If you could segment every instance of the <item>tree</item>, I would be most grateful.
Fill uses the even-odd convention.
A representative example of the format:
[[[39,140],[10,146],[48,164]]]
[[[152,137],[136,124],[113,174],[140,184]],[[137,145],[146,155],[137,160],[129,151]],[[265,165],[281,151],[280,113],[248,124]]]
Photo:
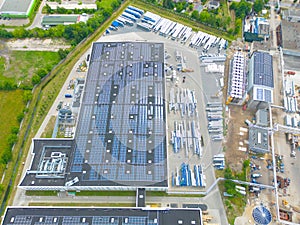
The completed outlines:
[[[192,18],[196,20],[200,19],[199,18],[199,12],[196,10],[194,10],[191,15]]]
[[[262,0],[255,0],[254,4],[253,5],[253,10],[257,13],[261,12],[264,6],[264,1]]]
[[[35,74],[36,75],[33,75],[31,80],[33,85],[35,85],[39,83],[40,83],[41,79],[40,76],[39,76]]]
[[[174,8],[174,4],[172,0],[163,0],[163,7],[164,7],[168,9],[173,9]]]
[[[208,23],[210,21],[210,17],[211,17],[208,11],[207,10],[203,10],[200,14],[200,18],[199,18],[201,22],[206,23]]]
[[[38,69],[39,70],[35,73],[40,77],[42,78],[45,77],[48,73],[48,71],[46,69],[42,68]]]
[[[58,51],[58,53],[61,59],[64,59],[68,54],[68,50],[65,50],[60,48]]]
[[[23,99],[24,103],[26,103],[32,99],[32,92],[29,90],[25,90],[23,94]]]

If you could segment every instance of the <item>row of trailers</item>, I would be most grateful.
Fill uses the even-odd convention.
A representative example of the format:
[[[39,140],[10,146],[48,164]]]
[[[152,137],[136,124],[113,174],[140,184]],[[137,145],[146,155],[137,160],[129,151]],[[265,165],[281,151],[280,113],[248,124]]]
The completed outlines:
[[[152,31],[166,37],[168,37],[174,40],[180,41],[182,43],[186,43],[190,39],[189,45],[196,48],[203,46],[203,51],[206,52],[208,51],[210,47],[217,47],[218,45],[219,50],[227,48],[228,43],[225,39],[214,36],[200,31],[196,33],[192,31],[192,28],[170,20],[159,16],[155,14],[150,12],[146,12],[143,16],[141,22],[137,24],[139,28],[140,27],[146,29],[144,30]]]
[[[214,141],[222,141],[224,137],[223,136],[223,106],[221,102],[208,102],[207,105],[206,109],[208,122],[208,131],[210,135],[211,133],[211,139]]]
[[[219,51],[221,51],[221,49],[226,49],[228,44],[228,43],[225,39],[199,31],[194,35],[193,36],[190,41],[190,46],[195,48],[202,47],[203,47],[203,52],[207,52],[210,48],[211,47],[218,47]]]
[[[132,26],[143,16],[144,12],[144,11],[138,8],[132,6],[128,6],[120,16],[115,20],[114,20],[109,28],[106,32],[106,33],[110,33],[109,29],[110,30],[118,30],[118,28],[123,27],[126,25]]]
[[[175,173],[176,174],[172,173],[172,186],[183,186],[206,187],[206,181],[205,183],[206,178],[204,174],[203,169],[201,165],[194,165],[194,167],[192,170],[189,165],[190,164],[184,163],[182,163],[179,173],[178,168]]]

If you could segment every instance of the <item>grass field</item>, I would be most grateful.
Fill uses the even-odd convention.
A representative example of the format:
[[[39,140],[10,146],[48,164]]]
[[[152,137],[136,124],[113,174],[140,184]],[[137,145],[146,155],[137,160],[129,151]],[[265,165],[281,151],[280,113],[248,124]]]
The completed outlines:
[[[57,52],[53,52],[31,51],[12,51],[9,56],[9,64],[5,66],[6,69],[1,74],[1,70],[4,66],[5,60],[0,60],[0,75],[3,74],[3,77],[14,78],[16,82],[23,81],[29,79],[30,81],[31,76],[41,68],[45,68],[49,71],[61,60]],[[0,78],[1,80],[1,75]]]
[[[39,202],[35,202],[33,203],[29,203],[29,206],[49,206],[64,207],[68,206],[69,207],[76,207],[74,206],[81,207],[135,207],[135,204],[133,203],[51,203]]]
[[[2,151],[8,147],[8,144],[7,139],[11,132],[11,128],[15,126],[19,127],[18,126],[17,115],[21,113],[23,111],[24,107],[25,106],[22,98],[23,92],[22,90],[16,90],[14,91],[0,91],[0,156],[2,152]],[[2,168],[1,167],[0,172],[1,177],[4,169]]]

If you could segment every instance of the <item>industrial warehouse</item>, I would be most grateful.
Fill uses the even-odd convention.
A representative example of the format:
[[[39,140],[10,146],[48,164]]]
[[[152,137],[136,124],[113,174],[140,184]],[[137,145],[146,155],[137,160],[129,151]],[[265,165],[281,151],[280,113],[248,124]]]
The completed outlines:
[[[36,0],[4,0],[2,7],[0,3],[0,15],[4,17],[10,17],[25,18],[29,17],[33,10]]]
[[[33,157],[31,167],[26,174],[19,187],[30,190],[134,190],[138,187],[144,187],[148,190],[167,190],[167,185],[166,118],[164,98],[165,94],[164,65],[164,47],[163,43],[137,42],[99,43],[93,44],[85,87],[83,94],[76,132],[75,139],[33,139]]]
[[[89,224],[93,225],[106,224],[116,225],[121,224],[157,225],[176,224],[188,225],[195,224],[199,225],[202,224],[201,209],[192,209],[160,208],[158,209],[142,208],[75,208],[70,207],[66,208],[37,208],[33,207],[17,208],[10,207],[6,211],[3,223],[3,225],[11,224],[12,225],[24,224],[33,225],[38,223],[41,224],[75,224],[80,225]]]

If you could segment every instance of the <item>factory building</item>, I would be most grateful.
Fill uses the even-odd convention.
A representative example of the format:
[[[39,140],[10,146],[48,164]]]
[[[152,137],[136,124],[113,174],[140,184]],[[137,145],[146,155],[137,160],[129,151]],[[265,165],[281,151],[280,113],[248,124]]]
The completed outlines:
[[[35,4],[36,4],[36,0],[4,0],[1,6],[1,1],[0,3],[0,14],[2,17],[15,18],[25,18],[29,17],[32,12],[33,12]]]
[[[274,87],[273,68],[273,61],[272,56],[268,53],[256,51],[252,55],[249,63],[248,88],[248,107],[255,109],[262,108],[267,108],[269,104],[273,103],[273,91]]]
[[[168,188],[167,176],[166,123],[164,64],[164,47],[163,43],[139,42],[99,42],[93,44],[89,65],[89,68],[81,98],[78,120],[74,139],[33,139],[32,162],[20,184],[21,188],[28,190],[71,190],[75,191],[86,190],[135,190],[142,187],[148,190],[155,190],[164,191]]]
[[[1,225],[15,225],[24,224],[28,225],[43,224],[55,224],[59,225],[68,224],[84,225],[88,224],[93,225],[107,224],[114,225],[126,224],[151,225],[167,225],[171,224],[190,225],[202,225],[202,216],[201,209],[177,208],[115,208],[97,208],[93,207],[91,208],[87,207],[83,208],[73,207],[50,208],[34,207],[9,207],[6,211]]]

